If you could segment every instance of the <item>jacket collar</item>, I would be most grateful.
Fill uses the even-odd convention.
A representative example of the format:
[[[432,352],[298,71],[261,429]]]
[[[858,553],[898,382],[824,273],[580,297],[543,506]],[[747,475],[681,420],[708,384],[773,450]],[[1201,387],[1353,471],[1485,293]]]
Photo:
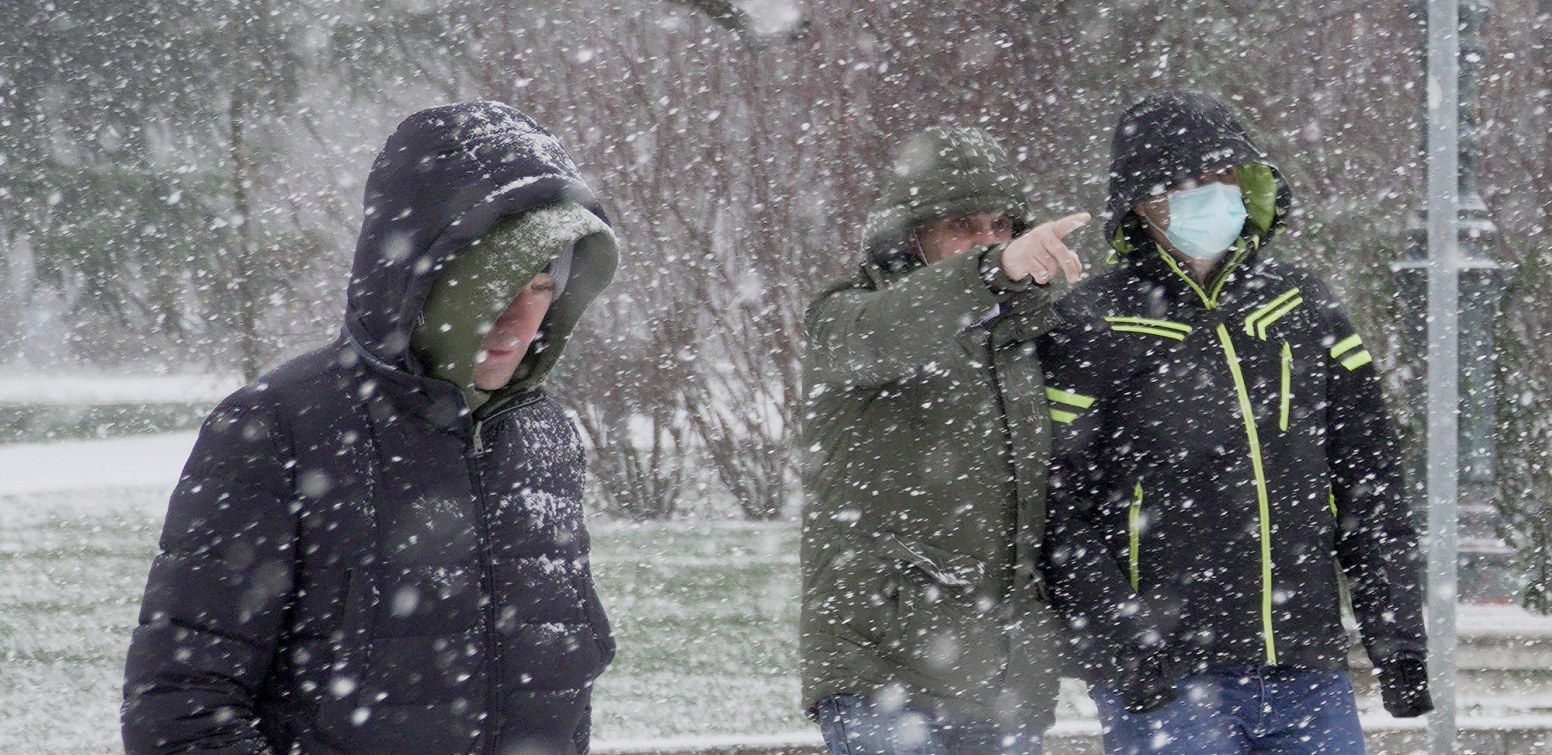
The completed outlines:
[[[1205,284],[1198,284],[1186,268],[1151,240],[1141,244],[1129,258],[1126,264],[1132,265],[1139,275],[1164,287],[1172,300],[1190,303],[1209,310],[1222,306],[1224,294],[1259,263],[1262,238],[1259,234],[1246,234],[1237,241],[1235,247],[1215,269]]]
[[[342,334],[339,342],[341,363],[356,375],[357,385],[353,388],[364,403],[376,399],[386,401],[393,409],[416,417],[441,431],[468,435],[472,429],[472,416],[461,390],[450,382],[412,373],[387,362],[361,343],[347,328]]]

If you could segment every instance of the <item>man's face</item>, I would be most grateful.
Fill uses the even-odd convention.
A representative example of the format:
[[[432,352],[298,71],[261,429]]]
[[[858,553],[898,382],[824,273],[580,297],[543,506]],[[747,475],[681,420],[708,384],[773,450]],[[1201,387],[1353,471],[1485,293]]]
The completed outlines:
[[[473,373],[475,386],[483,390],[492,391],[505,386],[528,351],[553,300],[555,285],[548,274],[539,273],[507,306],[484,336],[476,356]]]
[[[1210,183],[1222,183],[1234,186],[1240,186],[1236,167],[1230,166],[1181,183],[1170,187],[1162,193],[1135,206],[1134,211],[1145,220],[1151,234],[1158,241],[1178,257],[1182,256],[1168,240],[1166,235],[1169,225],[1169,195],[1176,191],[1200,187]]]
[[[1013,221],[1001,213],[976,213],[972,214],[948,216],[927,222],[917,229],[917,238],[925,261],[930,264],[952,257],[975,247],[1012,240]]]

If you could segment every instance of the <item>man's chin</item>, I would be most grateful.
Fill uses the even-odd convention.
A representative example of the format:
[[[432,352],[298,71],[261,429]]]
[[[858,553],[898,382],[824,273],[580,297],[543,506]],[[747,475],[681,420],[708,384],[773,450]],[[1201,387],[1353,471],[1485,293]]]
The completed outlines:
[[[485,391],[494,391],[506,386],[512,378],[521,359],[511,352],[490,352],[487,357],[485,363],[476,368],[473,382],[476,388]]]

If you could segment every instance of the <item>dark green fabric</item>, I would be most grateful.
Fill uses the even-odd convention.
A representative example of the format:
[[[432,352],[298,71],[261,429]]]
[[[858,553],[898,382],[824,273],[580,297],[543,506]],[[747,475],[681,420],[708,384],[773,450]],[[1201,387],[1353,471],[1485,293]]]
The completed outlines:
[[[803,531],[800,654],[805,710],[830,694],[897,695],[915,705],[1009,723],[1050,724],[1058,671],[1055,631],[1035,570],[1043,531],[1049,426],[1042,371],[1029,341],[1055,325],[1046,288],[1033,285],[1018,292],[995,286],[984,271],[999,269],[1002,246],[992,246],[892,276],[870,259],[856,276],[836,282],[817,295],[806,314]]]
[[[867,218],[863,243],[864,249],[871,249],[896,240],[926,222],[947,216],[985,212],[1000,212],[1024,226],[1031,224],[1032,217],[1020,173],[1003,148],[988,134],[977,129],[936,125],[907,141],[900,150],[879,199]]]
[[[472,244],[461,251],[441,270],[426,299],[421,317],[412,334],[410,345],[428,375],[460,385],[470,409],[485,415],[502,403],[491,399],[513,396],[536,387],[555,363],[581,311],[609,281],[617,259],[616,243],[607,225],[580,205],[562,201],[501,219]],[[576,243],[569,285],[550,307],[535,343],[508,385],[493,393],[473,386],[474,359],[486,331],[518,293],[565,248]]]
[[[1270,231],[1278,219],[1277,198],[1280,178],[1271,166],[1260,163],[1247,163],[1237,166],[1238,178],[1244,203],[1252,226],[1259,233],[1264,234]]]

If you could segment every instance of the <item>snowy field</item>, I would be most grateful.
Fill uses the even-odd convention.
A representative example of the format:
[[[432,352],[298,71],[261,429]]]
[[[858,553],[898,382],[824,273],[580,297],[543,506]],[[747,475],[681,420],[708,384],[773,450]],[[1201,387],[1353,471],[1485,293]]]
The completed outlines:
[[[2,374],[0,378],[0,404],[35,405],[97,405],[171,403],[216,403],[243,385],[237,376],[194,375],[129,377],[121,376],[89,376],[18,374]]]

